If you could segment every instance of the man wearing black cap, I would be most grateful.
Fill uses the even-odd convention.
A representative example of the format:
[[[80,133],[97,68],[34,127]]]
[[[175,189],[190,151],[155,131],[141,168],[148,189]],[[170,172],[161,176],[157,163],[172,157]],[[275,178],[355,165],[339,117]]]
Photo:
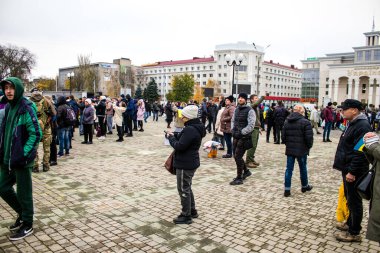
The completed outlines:
[[[336,240],[347,242],[360,242],[361,238],[360,234],[361,228],[361,223],[363,216],[363,208],[362,199],[355,189],[355,184],[358,178],[368,171],[369,164],[362,150],[364,145],[363,137],[366,133],[371,132],[371,127],[365,115],[361,113],[362,107],[362,103],[357,100],[351,99],[346,99],[340,107],[343,111],[343,116],[348,122],[346,127],[340,138],[336,153],[333,167],[342,172],[345,194],[347,201],[349,212],[347,223],[337,228],[344,232],[336,235]]]
[[[243,184],[244,179],[251,175],[251,172],[247,168],[243,158],[245,151],[253,147],[251,136],[252,132],[254,128],[256,118],[254,112],[252,108],[246,104],[248,97],[246,93],[240,93],[238,99],[238,104],[235,110],[234,114],[232,118],[232,135],[234,139],[233,144],[234,156],[237,167],[237,177],[229,184],[234,185],[238,185]]]

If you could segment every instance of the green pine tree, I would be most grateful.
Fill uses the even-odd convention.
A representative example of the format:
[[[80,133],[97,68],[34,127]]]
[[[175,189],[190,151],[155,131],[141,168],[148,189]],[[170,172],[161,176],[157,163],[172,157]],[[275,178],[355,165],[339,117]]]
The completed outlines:
[[[146,90],[147,96],[146,94],[146,99],[151,103],[158,100],[159,97],[157,85],[154,79],[150,79],[152,80],[149,82],[147,87]]]
[[[172,85],[172,93],[173,99],[174,101],[183,102],[187,102],[193,97],[194,93],[194,88],[195,82],[193,76],[188,74],[182,74],[184,75],[179,75],[173,76]]]
[[[141,99],[142,97],[142,89],[140,85],[139,84],[136,90],[134,98],[137,99]]]

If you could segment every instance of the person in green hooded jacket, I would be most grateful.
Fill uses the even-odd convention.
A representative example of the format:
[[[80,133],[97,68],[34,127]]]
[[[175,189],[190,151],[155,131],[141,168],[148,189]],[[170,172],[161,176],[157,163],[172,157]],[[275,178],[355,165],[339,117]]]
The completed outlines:
[[[11,240],[19,240],[33,233],[33,213],[34,215],[32,188],[32,170],[36,154],[37,148],[42,136],[42,132],[39,125],[37,117],[37,109],[34,103],[28,100],[23,96],[24,90],[24,86],[21,80],[15,77],[10,77],[0,82],[0,85],[8,101],[5,111],[4,119],[2,123],[0,137],[0,196],[18,215],[16,222],[9,227],[12,233],[9,238]],[[17,184],[17,193],[14,191],[13,184]]]

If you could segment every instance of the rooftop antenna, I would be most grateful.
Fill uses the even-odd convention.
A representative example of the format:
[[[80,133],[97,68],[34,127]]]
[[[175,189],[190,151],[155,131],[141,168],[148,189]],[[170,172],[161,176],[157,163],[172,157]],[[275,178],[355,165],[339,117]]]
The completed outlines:
[[[374,17],[373,15],[373,19],[372,32],[376,31],[375,30],[375,22]]]

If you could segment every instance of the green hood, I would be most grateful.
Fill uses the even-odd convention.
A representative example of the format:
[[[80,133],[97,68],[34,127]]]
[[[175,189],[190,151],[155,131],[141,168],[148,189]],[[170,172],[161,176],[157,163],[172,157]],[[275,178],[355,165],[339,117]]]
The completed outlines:
[[[15,96],[13,100],[9,102],[12,106],[17,104],[23,97],[24,89],[24,85],[22,81],[19,78],[15,77],[8,77],[0,83],[2,89],[5,93],[5,89],[4,88],[6,83],[8,82],[12,83],[15,87]]]

